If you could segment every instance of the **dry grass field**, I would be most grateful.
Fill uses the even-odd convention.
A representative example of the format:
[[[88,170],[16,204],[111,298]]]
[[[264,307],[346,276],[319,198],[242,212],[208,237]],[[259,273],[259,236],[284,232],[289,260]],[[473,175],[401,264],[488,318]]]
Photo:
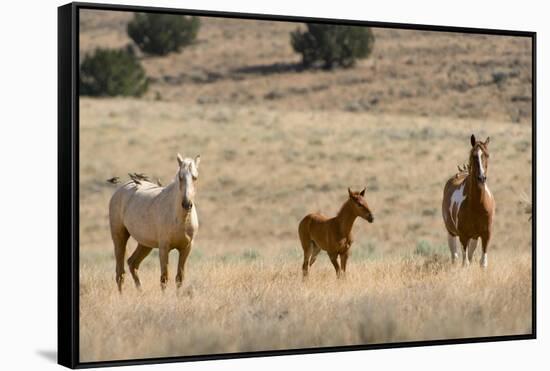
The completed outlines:
[[[163,58],[141,58],[152,81],[150,92],[142,98],[80,98],[80,361],[187,355],[531,333],[531,225],[521,202],[531,188],[531,61],[529,40],[505,37],[375,29],[376,43],[374,54],[353,69],[331,71],[298,71],[299,58],[290,47],[288,34],[299,24],[215,19],[204,19],[197,44]],[[108,224],[108,201],[115,188],[104,180],[136,171],[168,183],[176,173],[176,152],[189,156],[202,155],[196,203],[201,227],[189,259],[183,288],[178,292],[173,281],[177,254],[171,254],[170,284],[164,294],[160,291],[158,254],[155,250],[139,269],[144,290],[137,292],[128,276],[122,296],[117,292],[114,276],[115,265]],[[451,267],[440,207],[444,183],[467,158],[471,132],[483,138],[491,136],[488,182],[497,202],[493,241],[489,249],[489,269],[478,268],[479,250],[470,268]],[[347,186],[358,189],[368,183],[367,199],[376,219],[372,225],[358,219],[346,280],[337,280],[327,255],[321,254],[305,283],[301,278],[302,251],[296,234],[299,221],[307,212],[318,211],[333,216],[347,197]],[[88,13],[81,15],[81,55],[99,46],[120,47],[130,42],[124,31],[130,13]],[[129,240],[128,253],[135,249],[135,241]]]

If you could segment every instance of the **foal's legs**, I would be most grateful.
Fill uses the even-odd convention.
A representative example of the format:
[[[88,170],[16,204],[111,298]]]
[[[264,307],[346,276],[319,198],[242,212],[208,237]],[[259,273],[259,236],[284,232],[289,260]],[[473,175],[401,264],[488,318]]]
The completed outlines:
[[[138,244],[134,252],[127,261],[130,272],[134,280],[136,287],[138,290],[141,286],[140,280],[137,272],[141,263],[146,256],[151,252],[152,248],[145,246],[141,244]]]
[[[179,249],[179,256],[177,272],[176,279],[176,284],[177,288],[180,288],[182,284],[184,277],[184,269],[186,260],[191,250],[191,243],[190,243],[185,247],[183,247]]]
[[[321,250],[321,248],[317,246],[314,242],[311,242],[312,247],[313,249],[311,257],[309,261],[309,266],[311,267],[316,260],[317,256]]]
[[[168,279],[168,261],[170,249],[168,245],[163,244],[159,244],[159,255],[161,272],[160,281],[161,285],[161,289],[163,290],[167,287],[166,286]]]
[[[347,251],[345,252],[340,254],[340,260],[342,272],[343,276],[345,277],[346,270],[346,266],[349,255],[349,251]]]
[[[111,227],[111,232],[112,238],[114,245],[114,250],[116,262],[116,280],[119,292],[121,292],[124,279],[125,270],[124,267],[124,261],[126,250],[126,245],[130,235],[128,231],[123,227],[115,229],[116,228]]]
[[[332,263],[336,271],[336,274],[338,278],[342,275],[341,274],[340,266],[337,259],[338,255],[338,254],[334,252],[335,253],[329,253],[329,256]]]
[[[448,234],[448,244],[451,254],[451,260],[453,265],[455,262],[457,258],[458,260],[458,253],[457,240],[456,236],[454,236],[450,234]]]

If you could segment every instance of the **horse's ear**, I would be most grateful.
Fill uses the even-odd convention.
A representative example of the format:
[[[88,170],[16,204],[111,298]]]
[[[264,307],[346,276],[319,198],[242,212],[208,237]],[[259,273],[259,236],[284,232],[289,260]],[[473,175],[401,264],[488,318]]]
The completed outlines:
[[[486,145],[488,145],[490,141],[490,137],[487,137],[486,141],[483,143]]]
[[[474,134],[472,134],[470,140],[471,138],[471,143],[472,147],[474,147],[476,142],[476,138],[475,138]]]
[[[362,191],[359,193],[362,198],[365,194],[366,188],[366,187],[364,187]]]
[[[194,160],[196,168],[198,169],[199,168],[200,160],[200,155],[197,155]]]
[[[177,156],[178,166],[179,164],[180,168],[183,162],[183,159],[181,155],[181,154],[178,153]]]
[[[353,193],[349,187],[348,186],[348,191],[349,197],[352,197],[353,195]]]

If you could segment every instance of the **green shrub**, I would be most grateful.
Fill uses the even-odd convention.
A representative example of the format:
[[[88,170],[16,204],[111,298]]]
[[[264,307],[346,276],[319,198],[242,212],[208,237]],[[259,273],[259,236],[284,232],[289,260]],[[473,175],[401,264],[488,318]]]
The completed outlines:
[[[422,240],[417,243],[414,253],[415,255],[424,256],[428,256],[445,254],[447,250],[446,246],[442,245],[431,245],[428,241]]]
[[[86,55],[80,66],[80,94],[92,96],[139,96],[146,92],[148,85],[148,81],[144,70],[139,61],[133,53],[131,48],[121,49],[107,49],[97,48],[93,54]]]
[[[260,256],[259,252],[256,251],[251,249],[248,249],[242,253],[242,258],[245,260],[255,260],[259,258]]]
[[[302,55],[302,65],[307,68],[322,63],[324,68],[330,69],[335,66],[350,67],[354,65],[357,59],[367,58],[372,51],[375,39],[372,31],[369,27],[359,26],[333,25],[307,23],[307,31],[304,32],[297,30],[291,33],[291,43],[294,50]]]
[[[129,36],[138,46],[144,53],[155,55],[165,55],[171,52],[179,52],[181,48],[188,45],[194,41],[198,32],[200,25],[199,17],[162,14],[136,13],[131,21],[127,24],[127,32]]]

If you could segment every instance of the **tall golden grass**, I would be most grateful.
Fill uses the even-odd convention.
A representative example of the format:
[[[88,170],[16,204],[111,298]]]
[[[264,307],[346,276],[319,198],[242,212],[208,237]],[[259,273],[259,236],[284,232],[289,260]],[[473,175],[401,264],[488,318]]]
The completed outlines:
[[[485,272],[475,265],[465,269],[450,266],[449,259],[438,256],[352,261],[346,280],[335,280],[333,269],[326,257],[319,259],[306,283],[301,281],[298,261],[243,261],[227,262],[203,260],[191,263],[186,283],[178,293],[173,282],[164,294],[159,289],[157,264],[150,264],[142,271],[144,286],[141,292],[129,286],[120,296],[112,280],[112,264],[84,265],[81,284],[81,361],[87,361],[302,348],[502,335],[531,333],[531,267],[529,254],[498,253],[492,254],[491,266]]]

